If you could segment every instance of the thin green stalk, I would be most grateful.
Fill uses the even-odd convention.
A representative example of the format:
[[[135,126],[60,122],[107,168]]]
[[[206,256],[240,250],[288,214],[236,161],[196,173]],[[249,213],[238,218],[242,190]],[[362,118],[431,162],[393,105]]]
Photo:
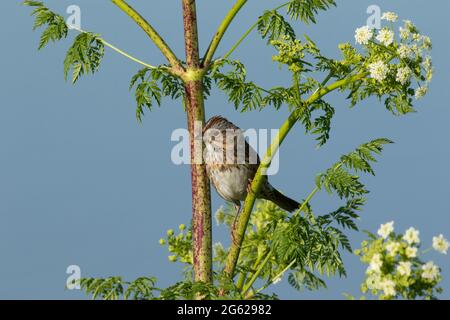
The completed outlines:
[[[264,290],[272,284],[277,280],[283,277],[283,276],[292,266],[296,261],[296,259],[294,259],[290,264],[274,277],[270,281],[260,288],[261,289],[256,290],[255,295],[261,292]],[[252,294],[246,297],[247,299],[251,299],[254,295],[254,294]]]
[[[237,1],[227,14],[221,23],[216,32],[207,50],[203,60],[203,65],[208,68],[221,41],[224,35],[231,23],[242,8],[246,4],[248,0],[237,0]]]
[[[241,290],[243,287],[247,278],[247,273],[241,272],[241,275],[238,279],[236,287]],[[254,270],[258,269],[257,268],[264,256],[264,254],[261,254],[256,260],[252,268]],[[242,274],[243,275],[245,276],[242,277]],[[244,245],[243,249],[245,247]]]
[[[231,48],[222,58],[223,59],[227,59],[240,45],[250,34],[258,25],[261,20],[262,20],[262,15],[254,24],[250,26],[250,27],[239,39]],[[283,4],[271,10],[274,11],[278,10],[288,5],[289,3],[290,2]]]
[[[139,25],[150,38],[159,49],[166,58],[172,67],[179,70],[183,70],[183,68],[180,61],[168,45],[164,40],[151,25],[146,19],[142,17],[139,13],[124,0],[110,0]]]
[[[133,61],[146,67],[151,69],[155,69],[156,67],[145,62],[137,58],[136,58],[122,50],[108,42],[104,39],[100,37],[96,38],[101,41],[104,45],[112,49],[118,53]],[[81,29],[76,28],[72,28],[72,30],[75,30],[81,33],[88,33],[88,32]]]
[[[250,288],[257,279],[263,270],[264,268],[270,260],[272,256],[273,252],[273,248],[267,255],[256,271],[252,276],[248,283],[246,283],[242,291],[243,295],[245,295]]]
[[[315,195],[320,189],[317,187],[315,187],[311,193],[308,196],[297,211],[296,212],[295,214],[298,214],[305,210],[305,209],[307,205]]]
[[[230,248],[224,271],[230,278],[233,278],[235,270],[239,257],[242,244],[253,207],[256,200],[256,194],[260,193],[265,177],[266,171],[270,165],[273,157],[290,131],[297,122],[300,116],[299,107],[289,115],[289,117],[280,128],[278,133],[263,159],[252,182],[251,189],[253,192],[248,193],[247,197],[244,204],[244,208],[233,231],[233,238],[235,239]],[[304,107],[308,107],[313,103],[327,94],[346,85],[362,79],[367,76],[368,72],[364,72],[335,82],[314,92],[307,100],[303,102]]]

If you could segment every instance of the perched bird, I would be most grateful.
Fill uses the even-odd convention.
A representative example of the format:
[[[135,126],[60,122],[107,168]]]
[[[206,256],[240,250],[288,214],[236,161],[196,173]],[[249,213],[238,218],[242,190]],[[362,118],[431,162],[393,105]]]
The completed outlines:
[[[204,158],[208,177],[220,196],[225,200],[234,203],[239,214],[241,206],[241,201],[245,200],[252,181],[260,164],[260,160],[256,152],[248,143],[245,139],[242,130],[226,119],[219,116],[215,116],[208,120],[203,129],[203,140],[205,145]],[[274,203],[281,208],[287,211],[292,212],[299,208],[299,203],[287,197],[271,186],[265,175],[261,192],[256,197],[268,200]]]

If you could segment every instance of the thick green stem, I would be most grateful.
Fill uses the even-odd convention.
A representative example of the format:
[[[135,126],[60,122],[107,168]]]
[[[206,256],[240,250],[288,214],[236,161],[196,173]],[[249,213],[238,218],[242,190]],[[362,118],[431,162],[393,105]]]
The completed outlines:
[[[244,208],[236,224],[236,228],[232,231],[234,241],[231,246],[227,258],[226,264],[224,270],[228,277],[233,278],[237,263],[239,258],[241,246],[243,242],[250,217],[256,199],[256,195],[261,191],[262,183],[265,178],[264,176],[267,169],[270,165],[273,157],[290,131],[297,122],[302,112],[301,108],[307,108],[313,103],[328,93],[354,82],[362,79],[367,76],[367,73],[361,73],[356,75],[337,81],[325,87],[319,89],[303,102],[303,107],[298,108],[292,112],[280,128],[278,133],[271,145],[262,161],[252,182],[251,188],[253,192],[248,194],[244,204]]]
[[[110,0],[138,24],[146,33],[166,58],[172,67],[180,72],[183,70],[181,63],[169,46],[145,18],[144,18],[133,8],[124,0]]]
[[[195,140],[198,134],[196,124],[201,123],[203,124],[205,120],[202,78],[202,73],[197,72],[200,66],[197,23],[196,8],[195,0],[182,0],[186,57],[186,61],[188,69],[183,77],[185,88],[185,99],[190,137],[192,194],[192,214],[193,236],[193,256],[194,280],[199,282],[212,283],[212,222],[210,192],[210,187],[206,172],[205,166],[202,162],[202,142]]]
[[[249,0],[238,0],[235,4],[227,14],[221,23],[214,36],[204,57],[203,61],[203,65],[208,68],[221,41],[223,37],[229,26],[237,14],[241,9],[247,2]]]

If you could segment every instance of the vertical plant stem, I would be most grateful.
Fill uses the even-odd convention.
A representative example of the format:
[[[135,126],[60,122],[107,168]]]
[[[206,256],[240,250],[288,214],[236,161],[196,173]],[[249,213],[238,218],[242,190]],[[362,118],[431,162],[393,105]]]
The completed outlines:
[[[210,188],[209,181],[206,174],[206,169],[202,162],[202,142],[197,140],[196,124],[201,123],[203,124],[205,120],[203,87],[202,83],[203,73],[200,69],[196,6],[195,0],[182,0],[184,28],[187,71],[183,78],[185,89],[185,99],[190,137],[191,163],[192,199],[193,248],[194,280],[199,282],[212,283],[212,229]]]

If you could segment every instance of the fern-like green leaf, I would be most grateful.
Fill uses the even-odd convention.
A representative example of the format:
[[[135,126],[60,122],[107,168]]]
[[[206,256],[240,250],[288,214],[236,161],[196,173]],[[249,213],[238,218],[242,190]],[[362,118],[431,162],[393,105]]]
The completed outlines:
[[[279,39],[282,37],[290,39],[295,39],[296,35],[294,30],[290,24],[285,20],[283,16],[273,9],[272,11],[267,11],[262,15],[258,21],[258,25],[257,27],[263,39],[267,39],[268,42]]]
[[[64,75],[66,80],[70,71],[72,70],[72,83],[76,83],[80,76],[86,74],[92,74],[98,71],[101,62],[104,55],[104,45],[103,43],[96,34],[85,32],[77,36],[68,51],[64,63]]]
[[[62,39],[67,37],[68,33],[68,27],[63,17],[53,12],[49,9],[40,1],[24,1],[23,4],[27,6],[33,7],[32,15],[36,18],[33,26],[33,30],[46,26],[46,28],[43,32],[40,38],[38,49],[44,48],[50,41],[55,42]]]
[[[166,66],[162,66],[158,68],[144,68],[138,71],[132,78],[130,82],[130,90],[135,87],[135,97],[137,105],[136,112],[136,118],[141,123],[145,108],[151,110],[155,102],[159,107],[161,104],[163,95],[176,99],[184,95],[184,88],[181,80],[166,71]]]
[[[296,20],[300,20],[306,23],[316,23],[316,15],[319,13],[317,12],[326,10],[332,6],[335,6],[336,4],[334,0],[291,0],[289,4],[287,9],[288,13],[292,19]]]
[[[327,170],[324,174],[319,175],[316,180],[316,184],[318,188],[324,188],[327,192],[331,193],[335,192],[341,198],[357,198],[364,195],[368,192],[364,185],[360,182],[359,177],[351,172],[364,172],[374,174],[374,171],[370,163],[376,161],[374,155],[380,155],[385,145],[393,142],[388,139],[383,138],[381,139],[377,139],[361,145],[354,151],[341,157],[340,161]]]

